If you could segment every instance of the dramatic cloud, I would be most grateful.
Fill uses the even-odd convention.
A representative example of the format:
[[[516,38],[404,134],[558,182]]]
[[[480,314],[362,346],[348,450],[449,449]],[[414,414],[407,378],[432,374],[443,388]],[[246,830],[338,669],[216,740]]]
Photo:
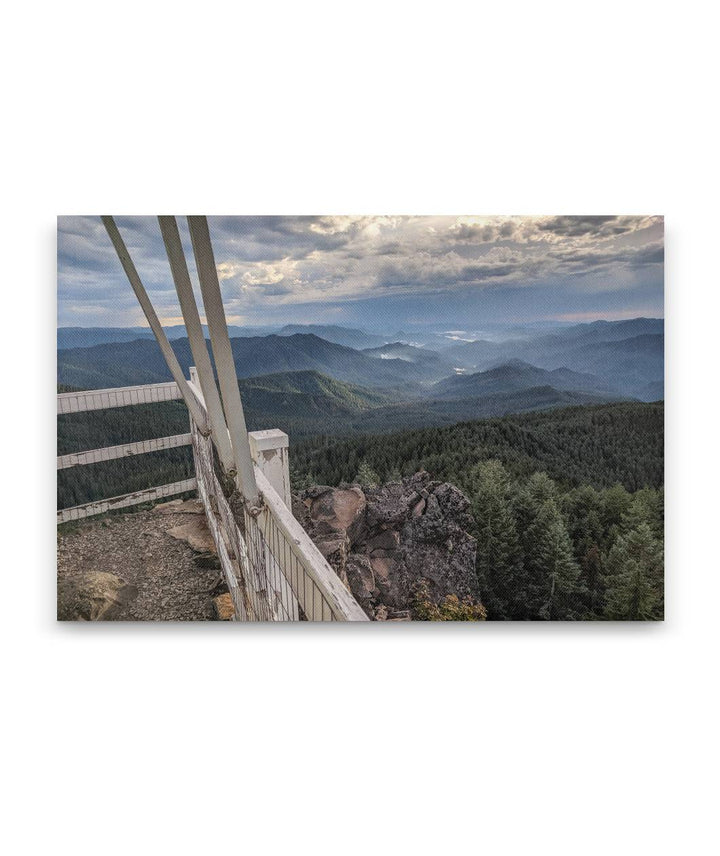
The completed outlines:
[[[515,217],[322,216],[210,217],[210,228],[228,315],[238,322],[261,324],[304,318],[355,319],[361,304],[373,307],[382,315],[392,314],[387,323],[404,323],[402,306],[412,306],[415,320],[420,306],[442,305],[445,314],[456,312],[459,320],[466,312],[501,311],[504,293],[507,313],[530,319],[545,315],[549,307],[565,301],[569,312],[602,311],[600,295],[607,295],[607,311],[621,312],[619,301],[624,294],[628,310],[646,307],[660,315],[662,307],[663,222],[659,216],[591,216]],[[59,322],[63,324],[130,325],[144,322],[99,217],[60,217],[58,223]],[[159,315],[167,323],[178,323],[180,313],[156,219],[148,217],[119,217],[118,224]],[[189,236],[183,217],[178,220],[192,277],[195,273]]]

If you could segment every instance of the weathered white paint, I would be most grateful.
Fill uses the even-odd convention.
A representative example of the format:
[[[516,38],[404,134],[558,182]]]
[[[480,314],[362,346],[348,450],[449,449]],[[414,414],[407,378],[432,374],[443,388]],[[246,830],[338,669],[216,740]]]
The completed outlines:
[[[237,526],[214,470],[211,440],[200,435],[195,426],[191,424],[198,493],[203,504],[211,533],[215,542],[222,569],[233,600],[237,619],[247,621],[262,621],[271,619],[265,601],[263,588],[253,574],[246,544]]]
[[[235,618],[244,621],[252,620],[245,603],[245,599],[240,582],[242,578],[237,564],[237,560],[232,558],[222,532],[221,523],[215,511],[214,492],[211,497],[210,491],[214,489],[214,485],[208,484],[206,477],[201,468],[198,468],[197,475],[198,494],[205,510],[207,523],[215,544],[218,556],[233,603],[235,612]],[[203,439],[195,429],[193,436]]]
[[[209,423],[223,470],[228,473],[234,466],[232,450],[224,415],[194,294],[176,220],[174,216],[160,216],[158,219],[183,317],[193,357],[197,367],[191,367],[191,379],[194,371],[203,394]]]
[[[220,531],[239,560],[236,566],[223,566],[226,576],[240,572],[239,587],[243,590],[245,619],[236,605],[236,615],[243,620],[298,620],[300,607],[309,621],[341,620],[366,621],[367,617],[299,523],[294,518],[286,500],[291,497],[279,495],[259,465],[254,467],[262,508],[260,515],[254,516],[244,507],[244,535],[239,529],[213,471],[210,440],[194,432],[193,437],[199,492],[207,494],[206,513],[220,519]],[[287,435],[277,429],[263,432],[254,432],[256,449],[266,451],[279,449],[287,454]],[[192,378],[189,386],[203,407],[202,394]],[[289,471],[284,484],[289,485]]]
[[[57,470],[141,454],[190,445],[191,441],[191,433],[147,440],[64,455],[57,457]]]
[[[203,216],[188,216],[188,222],[196,265],[222,398],[223,407],[228,426],[237,474],[238,487],[249,502],[254,505],[257,501],[257,489],[250,452],[247,431],[227,325],[207,219]]]
[[[258,524],[267,529],[269,517],[284,536],[286,544],[302,565],[304,575],[314,582],[332,612],[333,617],[337,620],[348,621],[368,621],[367,616],[297,520],[260,470],[256,468],[256,477],[259,491],[263,501],[263,509]],[[311,601],[308,587],[296,584],[297,588],[296,595],[309,619],[312,614],[315,620],[324,620],[322,609],[318,612],[318,605]]]
[[[291,491],[289,465],[289,439],[286,433],[278,429],[249,432],[249,438],[251,454],[254,464],[261,470],[278,495],[282,498],[287,507],[291,508]]]
[[[182,399],[182,395],[175,381],[171,382],[106,389],[90,390],[57,394],[57,411],[58,415],[142,404],[147,404]]]
[[[195,477],[175,483],[154,487],[140,491],[89,503],[60,510],[57,513],[57,524],[81,519],[114,510],[194,490],[198,487]]]
[[[127,277],[150,326],[170,372],[178,387],[201,433],[208,433],[207,417],[197,406],[188,389],[186,380],[178,361],[159,320],[121,235],[112,216],[103,215],[101,219],[110,238]]]

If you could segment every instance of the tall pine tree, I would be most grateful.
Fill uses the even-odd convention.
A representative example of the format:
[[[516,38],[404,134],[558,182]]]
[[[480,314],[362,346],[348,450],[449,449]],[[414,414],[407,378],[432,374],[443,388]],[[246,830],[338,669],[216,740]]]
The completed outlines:
[[[476,523],[477,551],[476,566],[484,602],[492,619],[508,619],[524,612],[522,581],[522,553],[517,532],[515,519],[509,496],[510,485],[508,476],[502,464],[494,460],[481,463],[475,469],[471,477],[473,484],[473,511]]]
[[[605,617],[611,620],[661,620],[663,616],[663,557],[661,545],[654,536],[648,523],[643,522],[629,532],[619,535],[608,556],[607,567]]]
[[[528,618],[547,620],[564,620],[581,618],[583,611],[583,591],[580,580],[580,569],[574,558],[572,545],[566,527],[554,501],[548,498],[541,506],[535,520],[529,528],[525,536],[526,550],[525,568],[528,576],[527,588],[528,598]]]

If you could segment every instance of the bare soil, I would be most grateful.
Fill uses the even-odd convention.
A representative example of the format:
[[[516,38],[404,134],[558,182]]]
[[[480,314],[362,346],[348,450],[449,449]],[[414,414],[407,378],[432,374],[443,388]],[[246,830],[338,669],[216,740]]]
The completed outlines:
[[[212,620],[216,618],[212,598],[222,587],[221,571],[199,567],[193,560],[197,553],[185,543],[169,535],[168,530],[188,523],[188,514],[150,510],[107,517],[66,526],[58,533],[58,581],[92,571],[102,571],[114,574],[138,590],[137,597],[124,607],[114,620],[129,621],[179,621]]]

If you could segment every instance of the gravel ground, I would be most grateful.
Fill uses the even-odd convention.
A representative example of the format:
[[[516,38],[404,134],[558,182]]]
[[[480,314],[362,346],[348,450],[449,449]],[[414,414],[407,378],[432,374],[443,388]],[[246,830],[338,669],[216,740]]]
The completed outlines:
[[[210,620],[215,618],[212,602],[213,591],[221,581],[220,571],[197,568],[193,560],[195,553],[187,544],[168,535],[167,530],[188,522],[188,514],[141,511],[134,513],[115,515],[68,526],[58,537],[58,579],[81,575],[85,571],[102,571],[114,574],[138,588],[138,596],[124,608],[116,620],[135,621],[177,621]]]

